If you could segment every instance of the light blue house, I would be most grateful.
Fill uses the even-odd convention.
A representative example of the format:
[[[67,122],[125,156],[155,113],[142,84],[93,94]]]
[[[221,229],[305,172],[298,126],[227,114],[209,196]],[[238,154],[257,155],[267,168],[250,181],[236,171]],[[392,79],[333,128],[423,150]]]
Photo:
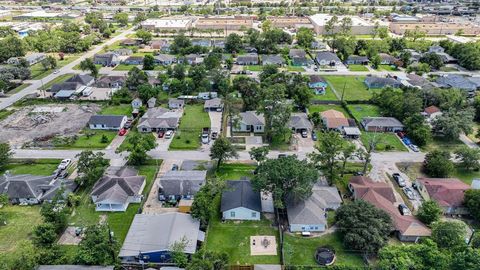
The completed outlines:
[[[225,190],[222,194],[221,209],[223,219],[228,220],[260,220],[261,216],[262,206],[260,192],[253,190],[250,181],[246,180],[240,180],[236,181],[227,181]]]
[[[310,75],[309,78],[310,79],[308,85],[310,89],[313,89],[316,95],[321,95],[325,94],[328,84],[326,80],[322,77],[318,75]]]

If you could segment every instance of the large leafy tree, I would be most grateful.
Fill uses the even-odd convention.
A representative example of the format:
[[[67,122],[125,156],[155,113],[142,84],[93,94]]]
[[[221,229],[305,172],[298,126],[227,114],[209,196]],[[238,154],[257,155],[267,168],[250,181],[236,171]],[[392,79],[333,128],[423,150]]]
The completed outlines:
[[[242,51],[243,45],[243,41],[241,36],[235,33],[231,33],[227,38],[225,44],[225,50],[230,53],[236,53],[240,52],[241,49]]]
[[[429,225],[435,222],[439,221],[442,214],[442,210],[436,201],[431,200],[423,202],[418,211],[417,216],[421,221],[428,225]]]
[[[425,158],[424,165],[424,169],[427,174],[431,177],[437,177],[441,178],[448,177],[454,169],[453,163],[450,159],[450,154],[448,151],[436,150],[431,151],[433,152],[427,153]]]
[[[221,165],[223,161],[233,158],[238,158],[238,154],[236,150],[234,145],[226,138],[222,136],[215,140],[210,150],[210,157],[213,159],[217,160],[217,170]]]
[[[66,228],[68,220],[68,208],[64,206],[62,195],[61,193],[57,193],[54,197],[50,202],[45,201],[42,205],[40,212],[45,222],[53,225],[56,233],[58,234],[62,232]]]
[[[297,32],[296,37],[298,45],[304,48],[308,49],[310,48],[313,41],[315,40],[313,31],[311,29],[304,27],[300,27]]]
[[[140,29],[136,31],[136,36],[141,39],[142,43],[145,44],[149,43],[152,39],[153,35],[149,31],[142,29]]]
[[[88,58],[84,59],[86,60],[81,61],[80,66],[80,67],[83,71],[87,70],[90,71],[90,75],[95,78],[97,78],[99,74],[99,70],[97,66],[93,63],[92,59]]]
[[[432,238],[437,244],[441,248],[447,248],[447,249],[451,248],[462,247],[466,245],[465,241],[467,234],[466,225],[463,221],[455,220],[450,221],[443,221],[435,222],[432,226]]]
[[[285,95],[285,85],[281,84],[276,84],[262,90],[262,98],[261,105],[259,109],[259,112],[264,114],[265,120],[265,130],[267,137],[267,139],[271,141],[274,138],[278,138],[282,136],[284,140],[286,135],[290,130],[286,126],[290,118],[292,109],[290,104],[286,102]]]
[[[285,209],[288,199],[305,199],[310,196],[313,185],[318,179],[318,172],[314,166],[305,160],[298,160],[296,156],[292,154],[292,156],[283,157],[276,159],[268,159],[260,164],[257,169],[257,173],[252,180],[252,185],[258,190],[265,190],[270,192],[273,194],[276,207]]]
[[[136,67],[134,67],[128,72],[128,76],[126,82],[126,87],[131,90],[137,90],[138,86],[148,83],[148,77],[146,73]]]
[[[480,190],[472,189],[465,192],[464,201],[465,206],[467,207],[471,215],[478,221],[480,221]]]
[[[465,249],[457,252],[452,256],[451,269],[454,270],[475,269],[479,269],[480,267],[480,249],[476,248],[467,248]]]
[[[154,61],[155,61],[153,55],[149,54],[148,54],[144,56],[143,63],[143,70],[153,70],[155,68]]]
[[[333,183],[336,177],[337,169],[338,169],[337,162],[337,158],[341,153],[345,146],[345,142],[341,136],[337,132],[329,131],[321,134],[319,139],[319,143],[315,145],[316,151],[311,154],[310,158],[317,167],[318,168],[325,171],[328,179],[330,183]]]
[[[135,133],[126,140],[129,144],[126,150],[130,152],[128,159],[128,163],[132,165],[143,165],[147,161],[149,157],[148,158],[147,152],[155,148],[157,144],[156,145],[155,137],[150,134],[145,134]]]
[[[442,59],[438,54],[434,53],[426,53],[428,54],[424,54],[419,60],[421,63],[425,63],[429,65],[431,67],[436,70],[440,69],[444,64],[444,63]]]
[[[212,202],[215,198],[220,195],[225,186],[225,182],[214,179],[209,179],[206,185],[202,186],[199,191],[195,195],[193,203],[192,202],[191,213],[192,217],[200,220],[202,227],[206,227],[210,220],[217,210],[215,206]]]
[[[75,262],[79,264],[92,265],[110,265],[114,263],[116,259],[116,250],[118,246],[118,243],[115,239],[110,233],[110,231],[106,225],[95,225],[87,227],[84,237],[80,243],[75,258]]]
[[[458,164],[466,170],[478,170],[480,167],[480,150],[475,148],[470,148],[466,146],[463,146],[455,151],[455,156],[459,161],[460,159],[460,164]]]
[[[468,108],[463,110],[457,110],[451,109],[439,116],[435,118],[432,123],[434,132],[443,134],[447,139],[454,140],[458,139],[462,132],[469,135],[472,131],[474,112],[472,108]]]
[[[186,270],[228,270],[228,260],[229,262],[228,254],[224,252],[220,252],[210,251],[205,249],[201,249],[201,250],[197,252],[193,255],[189,264],[187,265]]]
[[[57,238],[57,233],[56,233],[54,224],[50,223],[39,224],[34,230],[33,237],[33,242],[34,242],[36,246],[45,247],[49,247],[53,245]]]
[[[367,202],[362,200],[357,200],[352,203],[342,205],[337,211],[335,216],[336,224],[338,231],[342,234],[344,246],[350,249],[361,251],[367,254],[374,254],[381,248],[387,244],[388,237],[393,227],[392,221],[389,215],[381,209],[379,209]]]
[[[260,147],[253,147],[249,152],[250,157],[251,159],[256,161],[259,163],[260,163],[266,160],[269,152],[269,148],[267,146],[264,146]]]
[[[78,159],[78,163],[77,167],[79,176],[76,180],[80,185],[90,186],[94,184],[103,174],[106,168],[109,164],[109,160],[104,158],[104,154],[100,152],[95,153],[90,150],[86,150],[77,155]]]
[[[259,95],[260,97],[260,91],[258,83],[251,78],[244,76],[238,76],[233,79],[232,88],[234,91],[238,91],[241,95],[243,103],[244,110],[256,110],[260,102]]]

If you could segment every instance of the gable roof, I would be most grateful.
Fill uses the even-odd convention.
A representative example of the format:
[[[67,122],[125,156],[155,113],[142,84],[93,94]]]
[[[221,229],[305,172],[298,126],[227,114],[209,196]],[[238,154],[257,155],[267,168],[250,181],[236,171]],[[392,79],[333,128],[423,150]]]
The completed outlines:
[[[237,56],[237,62],[258,62],[258,54],[256,53],[247,53],[249,54],[241,55]]]
[[[167,171],[164,175],[160,177],[158,185],[162,189],[162,193],[168,195],[195,195],[199,190],[206,180],[206,171]]]
[[[310,79],[309,83],[327,83],[327,82],[322,76],[318,75],[310,75],[309,78]]]
[[[107,127],[120,127],[123,121],[126,116],[120,115],[94,115],[92,116],[91,116],[89,121],[88,124],[91,125],[105,124]]]
[[[362,120],[362,124],[365,126],[384,127],[402,127],[404,126],[400,121],[395,118],[391,117],[364,117]]]
[[[56,93],[54,92],[58,92],[62,90],[75,91],[81,87],[83,86],[79,83],[75,82],[62,82],[64,83],[59,83],[52,85],[50,91]]]
[[[368,86],[373,85],[371,84],[386,86],[396,86],[400,84],[400,82],[392,78],[379,77],[375,76],[367,76],[364,81]]]
[[[0,194],[6,193],[10,199],[14,199],[33,198],[40,200],[44,192],[51,188],[50,184],[54,178],[54,175],[48,176],[39,176],[27,174],[15,175],[5,174],[0,177]]]
[[[173,104],[183,105],[185,102],[184,100],[176,98],[169,98],[168,102],[170,105]]]
[[[109,83],[107,84],[114,82],[120,82],[124,83],[126,81],[126,77],[124,76],[114,76],[106,75],[101,77],[96,81],[97,85],[99,83]]]
[[[66,80],[66,82],[74,82],[79,83],[82,85],[87,85],[91,83],[94,79],[92,76],[86,74],[84,75],[78,74]]]
[[[174,55],[164,54],[159,54],[155,56],[154,55],[154,59],[160,62],[172,62],[176,60],[176,57]]]
[[[262,63],[265,64],[284,64],[285,62],[285,61],[282,56],[277,54],[278,55],[262,55]]]
[[[181,112],[169,110],[165,108],[161,107],[156,107],[154,108],[149,108],[144,115],[140,118],[139,122],[138,127],[143,127],[164,128],[175,128],[178,126],[181,116]]]
[[[253,190],[250,180],[238,180],[234,181],[226,181],[226,189],[222,192],[221,207],[221,212],[227,211],[235,208],[242,207],[259,212],[262,210],[260,192]]]
[[[439,108],[433,105],[431,106],[430,106],[424,109],[424,112],[429,115],[432,115],[430,114],[441,112]]]
[[[99,180],[95,184],[92,189],[91,196],[98,196],[93,203],[100,203],[105,201],[115,203],[122,204],[126,203],[129,196],[134,196],[139,194],[145,182],[145,176],[137,176],[138,172],[134,169],[130,167],[124,167],[116,171],[113,175],[111,170]]]
[[[292,113],[289,120],[288,126],[289,128],[304,129],[312,129],[312,125],[306,113]]]
[[[431,199],[437,201],[441,206],[448,207],[457,207],[462,205],[464,198],[464,194],[466,190],[470,189],[470,186],[455,178],[419,178],[418,181],[421,182],[426,189]]]
[[[223,103],[222,99],[218,98],[214,98],[205,101],[204,108],[221,108],[223,105]]]
[[[306,51],[303,49],[290,49],[289,54],[289,55],[291,58],[296,57],[306,57]]]
[[[265,120],[264,115],[260,113],[260,114],[254,111],[247,111],[239,113],[240,119],[240,121],[246,125],[265,125]]]
[[[342,112],[333,109],[329,109],[329,110],[324,111],[320,114],[322,118],[346,118]]]
[[[326,60],[324,61],[335,62],[341,62],[341,61],[336,54],[329,51],[320,51],[322,52],[318,52],[316,56],[317,61]]]

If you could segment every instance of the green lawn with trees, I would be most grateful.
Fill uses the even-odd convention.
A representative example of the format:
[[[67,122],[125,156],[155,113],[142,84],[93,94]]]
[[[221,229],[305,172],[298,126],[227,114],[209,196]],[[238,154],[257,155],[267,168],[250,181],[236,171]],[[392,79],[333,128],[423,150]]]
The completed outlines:
[[[331,88],[332,87],[327,87],[324,95],[318,95],[314,94],[312,98],[312,100],[328,100],[337,101],[338,99],[337,97]],[[313,90],[312,91],[313,93]]]
[[[102,149],[106,148],[117,135],[117,131],[99,130],[93,130],[86,128],[77,135],[77,136],[72,139],[66,139],[58,138],[54,139],[55,148],[62,149]]]
[[[356,121],[360,122],[362,118],[367,117],[374,117],[381,116],[380,109],[379,107],[375,105],[365,104],[354,104],[350,105],[347,105],[348,110],[349,109]]]
[[[52,174],[53,172],[58,166],[61,161],[60,159],[36,159],[26,160],[12,159],[0,172],[1,173],[7,170],[14,174],[24,174],[43,175],[47,176]]]
[[[347,111],[340,105],[332,104],[313,104],[309,106],[308,105],[308,110],[309,114],[311,114],[315,112],[319,112],[320,113],[329,110],[336,110],[343,113],[346,116],[344,117],[348,117],[349,115]]]
[[[189,105],[185,106],[183,115],[181,119],[179,128],[175,133],[175,135],[170,145],[170,150],[194,150],[199,148],[201,143],[200,138],[202,128],[206,127],[210,128],[210,119],[208,113],[204,111],[203,104],[196,104],[194,105]]]
[[[345,88],[344,95],[344,100],[348,101],[355,100],[369,100],[372,96],[372,90],[368,90],[365,84],[364,85],[365,76],[343,76],[330,75],[326,76],[323,76],[327,81],[333,87],[340,97],[342,96],[342,93]]]
[[[408,151],[407,149],[396,135],[397,134],[391,133],[382,133],[366,132],[362,132],[360,138],[364,146],[368,145],[369,141],[375,138],[377,142],[375,149],[377,151]]]

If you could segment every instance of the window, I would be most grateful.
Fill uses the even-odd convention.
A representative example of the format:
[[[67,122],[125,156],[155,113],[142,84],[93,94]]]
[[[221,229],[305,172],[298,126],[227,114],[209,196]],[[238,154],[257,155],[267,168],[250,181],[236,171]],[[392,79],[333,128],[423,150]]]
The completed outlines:
[[[252,218],[256,218],[257,217],[257,213],[256,212],[252,212],[251,214]]]
[[[235,218],[235,212],[231,211],[233,212],[230,212],[230,217]]]

